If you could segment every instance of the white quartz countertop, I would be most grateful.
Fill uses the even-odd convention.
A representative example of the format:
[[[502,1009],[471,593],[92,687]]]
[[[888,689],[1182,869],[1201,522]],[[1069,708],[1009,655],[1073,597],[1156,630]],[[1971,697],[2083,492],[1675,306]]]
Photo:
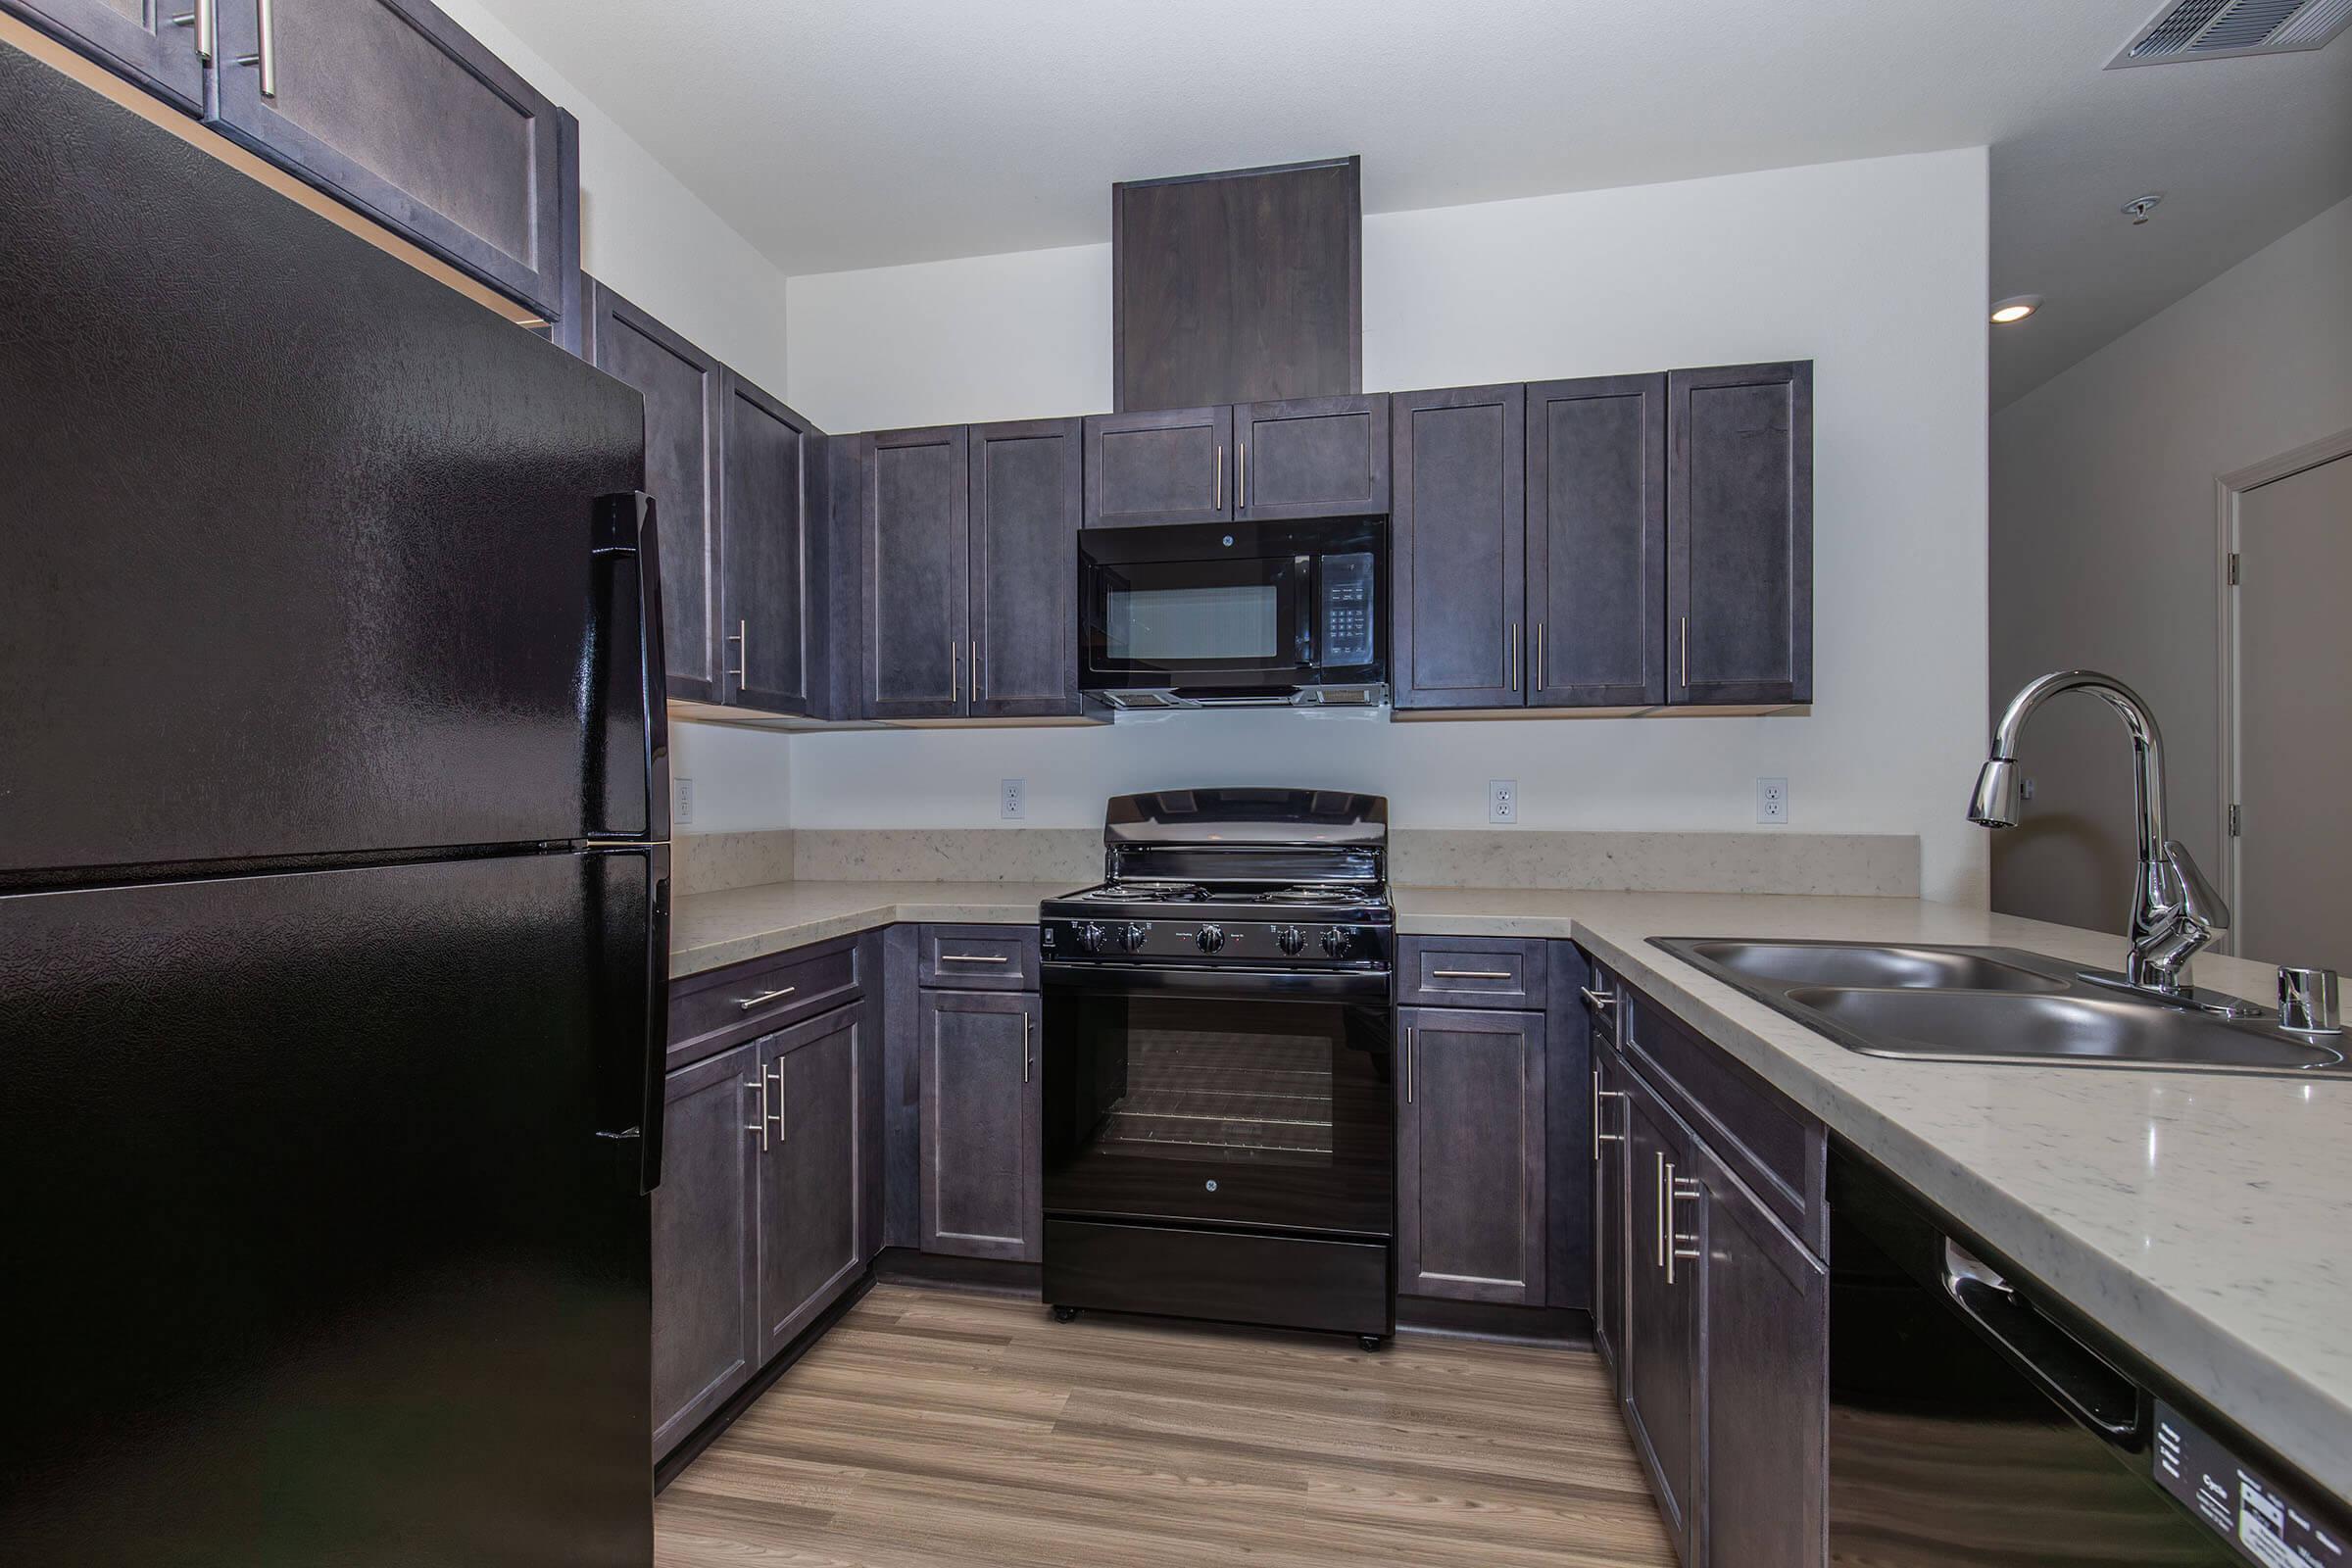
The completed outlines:
[[[1854,1054],[1648,944],[1649,937],[1816,937],[2016,947],[2088,964],[2118,965],[2121,938],[1912,899],[1398,887],[1394,892],[1401,934],[1574,938],[2054,1291],[2340,1496],[2352,1497],[2352,1341],[2337,1325],[2352,1304],[2352,1075],[2304,1080],[2168,1072],[1905,1061]],[[679,898],[673,920],[673,974],[682,975],[893,922],[1031,923],[1042,900],[1070,890],[1054,883],[787,882]],[[2275,983],[2269,966],[2207,954],[2195,962],[2197,983],[2268,1001]]]
[[[2071,1302],[2340,1496],[2352,1497],[2352,1340],[2340,1326],[2352,1302],[2352,1076],[2296,1079],[2151,1071],[1903,1061],[1852,1053],[1649,944],[1650,937],[1813,937],[2012,947],[2101,966],[2120,965],[2122,938],[1945,905],[1897,899],[1396,888],[1399,931],[1419,934],[1572,937]],[[2208,954],[2194,962],[2196,982],[2267,1003],[2276,990],[2271,966]]]

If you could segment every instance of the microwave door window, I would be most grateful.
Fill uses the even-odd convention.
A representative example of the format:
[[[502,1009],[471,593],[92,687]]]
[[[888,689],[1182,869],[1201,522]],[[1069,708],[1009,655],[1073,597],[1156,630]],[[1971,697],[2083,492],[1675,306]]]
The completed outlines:
[[[1113,587],[1106,605],[1108,656],[1115,662],[1169,668],[1197,667],[1225,660],[1245,660],[1259,663],[1278,662],[1284,654],[1280,629],[1281,594],[1275,584],[1259,582],[1191,587]]]

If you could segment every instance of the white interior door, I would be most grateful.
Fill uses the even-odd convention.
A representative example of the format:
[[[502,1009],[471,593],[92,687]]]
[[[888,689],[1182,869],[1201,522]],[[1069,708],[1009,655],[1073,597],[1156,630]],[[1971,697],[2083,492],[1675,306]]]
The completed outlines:
[[[2352,455],[2245,492],[2238,505],[2239,588],[2236,602],[2239,833],[2236,952],[2261,960],[2324,965],[2352,974]]]

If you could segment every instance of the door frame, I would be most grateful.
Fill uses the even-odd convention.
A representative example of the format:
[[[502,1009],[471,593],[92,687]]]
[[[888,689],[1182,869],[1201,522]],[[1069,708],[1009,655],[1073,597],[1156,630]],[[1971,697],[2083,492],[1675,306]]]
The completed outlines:
[[[2241,772],[2240,671],[2237,602],[2238,584],[2231,581],[2230,563],[2241,547],[2241,500],[2248,492],[2352,455],[2352,427],[2288,450],[2269,460],[2218,474],[2216,481],[2215,577],[2218,612],[2218,741],[2219,776],[2217,835],[2222,848],[2223,895],[2233,910],[2242,905],[2242,868],[2238,838],[2230,832],[2230,809],[2238,801]],[[2238,955],[2239,932],[2235,920],[2215,944],[2217,951]]]

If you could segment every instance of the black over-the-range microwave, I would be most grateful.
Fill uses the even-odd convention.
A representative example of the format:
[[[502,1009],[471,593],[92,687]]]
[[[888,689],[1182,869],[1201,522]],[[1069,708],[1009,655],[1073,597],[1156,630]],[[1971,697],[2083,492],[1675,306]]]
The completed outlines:
[[[1086,529],[1079,536],[1080,688],[1116,708],[1137,709],[1262,705],[1379,705],[1388,692],[1387,520],[1383,516],[1284,522],[1224,522]]]

